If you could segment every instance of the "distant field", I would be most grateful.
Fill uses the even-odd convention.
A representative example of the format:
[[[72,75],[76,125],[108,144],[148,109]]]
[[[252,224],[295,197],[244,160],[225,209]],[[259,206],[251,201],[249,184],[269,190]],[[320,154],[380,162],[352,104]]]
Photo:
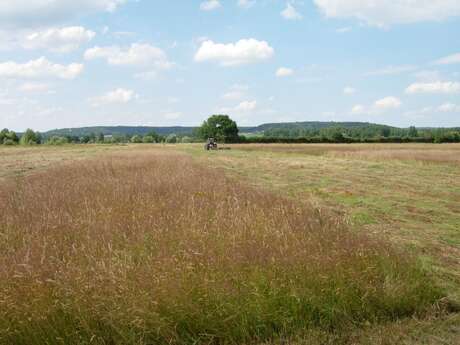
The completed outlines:
[[[350,223],[375,233],[386,234],[396,242],[402,241],[411,247],[416,247],[428,255],[427,260],[437,257],[440,270],[449,272],[447,281],[453,280],[453,284],[458,287],[455,293],[460,300],[460,144],[437,145],[427,144],[384,144],[368,145],[364,144],[342,145],[235,145],[232,151],[211,156],[202,154],[200,150],[189,151],[197,156],[206,158],[208,163],[223,168],[231,175],[242,177],[259,187],[280,192],[299,200],[312,200],[345,215]]]
[[[234,145],[230,151],[205,152],[200,145],[66,146],[62,147],[0,148],[0,344],[399,344],[457,344],[460,340],[460,319],[456,306],[460,301],[460,145],[391,145]]]

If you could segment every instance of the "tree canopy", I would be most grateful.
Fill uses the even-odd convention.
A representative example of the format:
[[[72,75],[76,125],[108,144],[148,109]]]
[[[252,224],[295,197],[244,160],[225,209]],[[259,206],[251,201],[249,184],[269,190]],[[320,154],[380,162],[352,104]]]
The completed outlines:
[[[237,142],[239,138],[238,133],[239,131],[236,122],[231,119],[228,115],[213,115],[205,121],[203,123],[199,130],[199,134],[202,139],[214,138],[219,141],[228,142]]]

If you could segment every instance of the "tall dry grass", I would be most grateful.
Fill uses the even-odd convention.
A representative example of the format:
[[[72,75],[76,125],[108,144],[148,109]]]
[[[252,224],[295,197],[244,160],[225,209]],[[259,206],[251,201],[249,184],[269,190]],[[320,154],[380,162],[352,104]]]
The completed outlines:
[[[263,341],[276,337],[293,335],[309,327],[325,332],[341,332],[351,325],[388,321],[424,312],[443,295],[413,260],[381,241],[350,231],[337,219],[312,208],[228,180],[218,172],[197,165],[185,157],[175,153],[144,152],[129,156],[122,154],[99,160],[77,162],[0,185],[0,344],[235,344]]]

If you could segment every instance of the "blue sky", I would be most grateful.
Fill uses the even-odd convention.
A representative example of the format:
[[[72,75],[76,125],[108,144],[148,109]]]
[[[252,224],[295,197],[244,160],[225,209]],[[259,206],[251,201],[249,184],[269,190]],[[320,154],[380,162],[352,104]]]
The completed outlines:
[[[270,0],[151,1],[143,0],[15,0],[0,0],[0,126],[20,131],[30,127],[42,131],[55,128],[100,125],[197,125],[212,113],[227,113],[242,125],[290,121],[366,121],[399,126],[460,126],[460,0],[304,0],[300,1]]]

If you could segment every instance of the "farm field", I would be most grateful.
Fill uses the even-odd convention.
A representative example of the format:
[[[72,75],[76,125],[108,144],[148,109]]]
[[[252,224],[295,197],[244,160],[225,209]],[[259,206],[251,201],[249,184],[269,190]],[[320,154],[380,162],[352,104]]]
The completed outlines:
[[[204,152],[201,145],[177,145],[75,146],[28,148],[0,148],[0,344],[371,344],[458,344],[460,338],[460,145],[233,145],[231,150]]]

